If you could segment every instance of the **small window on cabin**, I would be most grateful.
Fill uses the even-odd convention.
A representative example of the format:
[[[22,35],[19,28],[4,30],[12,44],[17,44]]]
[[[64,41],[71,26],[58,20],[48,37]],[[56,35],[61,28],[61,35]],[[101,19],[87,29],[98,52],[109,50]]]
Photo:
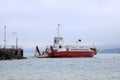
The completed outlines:
[[[62,48],[62,46],[59,46],[59,48]]]
[[[67,51],[69,51],[69,48],[67,48]]]

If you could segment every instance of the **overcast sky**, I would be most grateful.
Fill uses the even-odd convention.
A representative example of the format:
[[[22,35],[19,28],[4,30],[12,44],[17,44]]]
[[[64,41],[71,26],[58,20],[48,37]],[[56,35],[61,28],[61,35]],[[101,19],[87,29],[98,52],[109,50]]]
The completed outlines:
[[[57,34],[57,24],[61,24],[60,29],[60,35],[64,37],[64,42],[67,43],[75,43],[78,39],[82,39],[82,42],[89,43],[94,43],[95,45],[112,44],[120,44],[120,0],[0,0],[0,45],[4,45],[3,44],[4,37],[3,39],[4,26],[7,26],[7,45],[14,45],[15,43],[15,35],[11,34],[14,32],[17,32],[17,36],[19,39],[19,44],[23,46],[24,47],[35,47],[35,45],[44,45],[51,44],[53,43],[53,39]]]

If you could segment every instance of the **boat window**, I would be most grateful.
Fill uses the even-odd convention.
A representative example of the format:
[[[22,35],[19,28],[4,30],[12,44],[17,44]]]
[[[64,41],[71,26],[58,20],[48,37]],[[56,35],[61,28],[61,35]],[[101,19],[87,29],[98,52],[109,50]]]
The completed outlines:
[[[62,46],[59,46],[59,48],[62,48]]]
[[[56,44],[60,43],[59,42],[59,40],[55,39],[54,42]]]
[[[67,48],[67,51],[69,51],[69,48]]]

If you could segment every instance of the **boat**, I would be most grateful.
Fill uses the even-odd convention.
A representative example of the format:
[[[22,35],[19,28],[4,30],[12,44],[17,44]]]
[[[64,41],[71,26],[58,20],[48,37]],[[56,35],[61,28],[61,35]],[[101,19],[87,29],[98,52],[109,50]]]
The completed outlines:
[[[94,47],[95,46],[91,47],[79,44],[81,43],[81,39],[80,38],[77,42],[77,44],[71,45],[63,45],[63,41],[64,43],[63,38],[64,37],[59,36],[59,29],[58,30],[58,36],[54,37],[54,44],[46,47],[44,50],[45,51],[40,51],[37,45],[36,47],[36,51],[35,56],[38,58],[72,58],[87,57],[92,57],[97,54],[98,50]],[[59,28],[59,26],[57,27]]]

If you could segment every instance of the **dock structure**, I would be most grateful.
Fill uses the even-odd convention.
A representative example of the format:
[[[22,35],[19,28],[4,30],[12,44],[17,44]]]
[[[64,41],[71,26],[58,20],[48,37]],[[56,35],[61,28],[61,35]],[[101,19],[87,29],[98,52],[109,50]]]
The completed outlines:
[[[4,38],[4,41],[3,39],[4,43],[4,47],[3,48],[1,44],[0,47],[0,60],[4,60],[13,59],[23,59],[26,57],[23,57],[23,49],[18,47],[18,39],[17,32],[13,32],[13,36],[14,34],[16,38],[16,47],[12,46],[9,48],[7,47],[6,40],[7,42],[6,37],[6,30],[7,26],[4,26],[4,36],[3,34]]]
[[[19,48],[20,49],[12,48],[0,48],[0,60],[5,60],[18,59],[24,59],[23,54],[23,49]]]

